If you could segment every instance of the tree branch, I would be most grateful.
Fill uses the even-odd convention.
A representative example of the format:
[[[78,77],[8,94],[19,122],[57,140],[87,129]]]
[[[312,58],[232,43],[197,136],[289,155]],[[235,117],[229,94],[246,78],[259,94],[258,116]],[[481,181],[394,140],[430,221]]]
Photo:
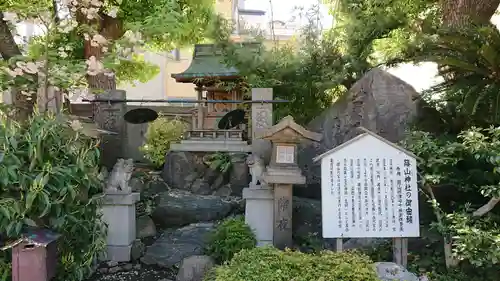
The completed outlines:
[[[59,10],[57,4],[57,0],[52,0],[53,12],[53,17],[56,24],[59,24],[60,23],[60,19],[58,14]]]
[[[477,211],[473,212],[473,216],[478,217],[484,216],[486,214],[494,208],[500,201],[500,197],[494,197],[489,200],[489,202],[484,205],[476,210]]]

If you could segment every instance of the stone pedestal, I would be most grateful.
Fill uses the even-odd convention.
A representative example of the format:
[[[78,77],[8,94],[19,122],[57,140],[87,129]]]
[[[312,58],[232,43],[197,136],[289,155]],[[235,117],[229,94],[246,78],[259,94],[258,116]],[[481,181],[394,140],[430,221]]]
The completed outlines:
[[[126,262],[130,261],[130,255],[132,244],[136,237],[136,218],[135,203],[140,199],[140,193],[109,193],[104,196],[103,208],[103,220],[108,225],[107,236],[107,253],[106,260],[109,260],[119,262]]]
[[[273,202],[274,214],[274,225],[273,236],[274,246],[280,249],[291,248],[293,243],[292,234],[292,216],[293,212],[292,203],[292,194],[293,192],[292,185],[282,184],[275,184],[274,191],[274,198]]]
[[[267,171],[264,175],[264,181],[270,184],[274,187],[273,194],[273,243],[275,247],[281,249],[290,248],[293,246],[292,231],[292,220],[293,208],[292,204],[293,200],[293,184],[303,184],[306,178],[301,175],[300,170],[293,168],[281,168],[267,167]]]
[[[253,230],[257,240],[257,246],[273,245],[273,212],[274,200],[273,190],[269,188],[261,188],[261,186],[254,186],[252,187],[243,189],[243,197],[246,201],[245,216],[245,221]]]

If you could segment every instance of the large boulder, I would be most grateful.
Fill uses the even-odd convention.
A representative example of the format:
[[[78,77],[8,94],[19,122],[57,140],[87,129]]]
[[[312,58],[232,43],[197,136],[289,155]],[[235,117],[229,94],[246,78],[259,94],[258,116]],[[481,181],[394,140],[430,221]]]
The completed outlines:
[[[298,161],[307,181],[307,188],[299,187],[295,189],[294,195],[312,198],[320,198],[320,170],[319,163],[312,163],[313,158],[345,142],[362,133],[357,127],[361,126],[376,133],[392,142],[397,142],[402,139],[405,131],[410,123],[418,118],[420,114],[424,114],[421,110],[423,103],[415,89],[410,85],[391,74],[378,68],[374,68],[367,73],[344,95],[337,100],[333,105],[307,125],[307,129],[323,134],[322,140],[318,143],[304,143],[300,146],[298,154]]]
[[[237,198],[212,196],[213,195],[199,195],[179,190],[170,190],[158,194],[156,206],[151,215],[154,222],[164,228],[187,225],[191,223],[213,221],[222,219],[239,210],[241,203]]]
[[[167,153],[165,158],[164,169],[163,167],[162,176],[163,180],[172,188],[179,189],[184,189],[184,188],[189,180],[189,175],[198,170],[202,167],[202,163],[200,163],[200,160],[194,153],[178,151],[171,151]]]
[[[378,262],[374,264],[374,267],[380,280],[383,281],[419,281],[420,279],[414,273],[410,272],[402,266],[391,262]]]
[[[215,261],[209,256],[202,255],[198,256],[192,256],[184,259],[181,264],[179,271],[176,278],[176,281],[203,281],[206,274],[215,266]]]
[[[192,224],[179,229],[169,229],[164,231],[161,235],[159,239],[154,242],[151,246],[147,247],[145,255],[141,258],[141,262],[147,265],[153,265],[170,268],[170,267],[178,265],[186,258],[197,255],[202,255],[209,235],[214,228],[214,223],[198,223],[196,224]]]
[[[162,173],[162,178],[171,188],[183,190],[202,195],[219,194],[226,194],[229,188],[230,194],[236,196],[241,196],[243,188],[247,187],[250,181],[248,164],[247,166],[246,161],[247,153],[230,153],[231,168],[224,172],[212,169],[205,163],[204,159],[209,153],[195,152],[169,151],[165,158],[165,164]]]

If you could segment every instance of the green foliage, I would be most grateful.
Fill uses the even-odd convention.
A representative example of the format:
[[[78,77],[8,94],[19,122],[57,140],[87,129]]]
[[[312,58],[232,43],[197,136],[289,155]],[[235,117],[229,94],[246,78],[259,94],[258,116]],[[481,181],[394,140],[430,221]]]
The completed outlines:
[[[262,44],[254,46],[232,44],[229,38],[230,33],[226,22],[222,21],[218,27],[214,39],[222,49],[225,56],[225,63],[236,67],[244,78],[249,88],[254,87],[272,87],[274,98],[279,99],[287,99],[291,103],[275,104],[273,108],[275,112],[274,116],[277,120],[291,114],[297,122],[303,124],[308,122],[318,115],[323,109],[328,107],[336,97],[345,92],[346,87],[339,87],[345,81],[353,77],[349,72],[345,71],[341,55],[334,45],[334,40],[330,37],[321,38],[321,34],[311,16],[311,23],[304,30],[302,40],[288,44],[277,45],[268,49]],[[255,43],[261,43],[265,40],[257,35]]]
[[[244,249],[251,249],[255,247],[257,241],[250,227],[244,222],[244,217],[240,217],[230,218],[223,221],[210,236],[207,244],[206,253],[214,258],[218,263],[222,263],[231,260],[235,254]]]
[[[142,56],[137,55],[142,49],[147,48],[154,51],[169,51],[176,47],[197,43],[205,39],[215,18],[214,0],[126,0],[114,1],[100,0],[92,1],[92,9],[88,9],[89,2],[73,1],[45,1],[22,0],[18,1],[8,0],[0,3],[0,11],[16,13],[19,21],[26,20],[40,25],[45,32],[27,43],[27,51],[24,61],[37,62],[44,65],[36,72],[41,72],[51,85],[70,93],[73,88],[82,88],[87,86],[87,62],[85,58],[89,56],[89,49],[85,50],[84,45],[96,34],[102,35],[105,43],[99,43],[100,53],[98,58],[108,70],[114,71],[118,82],[124,83],[137,81],[145,82],[151,79],[160,72],[157,65],[145,61]],[[0,87],[14,86],[34,96],[38,86],[36,81],[20,75],[14,79],[0,71]],[[89,22],[84,15],[95,8],[99,9],[98,16],[92,14],[93,21]],[[127,31],[133,33],[135,38],[127,38]],[[111,15],[111,10],[117,10],[116,15]],[[15,62],[11,62],[11,68],[15,68]],[[14,22],[9,27],[14,30]],[[13,50],[16,46],[7,46]]]
[[[147,132],[145,136],[145,143],[140,149],[144,154],[145,158],[149,160],[153,164],[158,167],[161,167],[164,163],[166,153],[169,151],[171,143],[181,140],[185,131],[188,129],[187,124],[181,120],[176,118],[172,119],[165,117],[158,117],[156,120],[149,124]]]
[[[277,44],[267,49],[262,47],[249,53],[248,47],[237,46],[229,43],[230,29],[223,23],[216,28],[215,40],[224,50],[226,63],[236,67],[246,79],[250,87],[273,87],[275,98],[286,99],[291,102],[274,106],[276,120],[291,114],[297,122],[304,124],[310,121],[342,95],[371,68],[380,64],[393,64],[410,60],[408,56],[418,48],[423,28],[428,29],[434,28],[436,16],[435,1],[428,0],[410,1],[366,0],[352,1],[327,1],[335,4],[333,13],[336,25],[332,29],[324,31],[318,28],[318,11],[316,7],[306,13],[305,17],[309,24],[303,29],[297,39],[289,44]],[[263,38],[257,36],[256,41],[263,42]]]
[[[204,162],[213,170],[216,170],[222,172],[220,173],[225,173],[229,171],[231,169],[232,165],[231,155],[229,153],[223,152],[217,152],[215,153],[206,155],[204,158]]]
[[[7,117],[2,110],[0,121],[0,150],[3,154],[0,165],[0,233],[5,237],[18,237],[23,227],[27,225],[35,225],[52,229],[62,234],[59,244],[59,259],[57,280],[82,280],[87,277],[93,261],[105,246],[105,227],[101,221],[99,195],[102,189],[102,183],[99,178],[99,153],[96,141],[75,131],[63,120],[51,115],[35,114],[27,123],[19,124]]]
[[[474,265],[487,267],[500,263],[500,216],[494,210],[482,216],[473,216],[472,212],[492,198],[500,197],[500,156],[500,128],[492,127],[488,129],[473,128],[463,132],[458,137],[450,136],[442,136],[438,138],[424,132],[412,132],[404,142],[405,146],[423,160],[419,164],[421,180],[441,222],[436,225],[441,233],[452,236],[455,253],[460,260],[466,260]],[[453,200],[436,196],[435,193],[443,188],[451,189],[446,194],[454,193]]]
[[[105,62],[105,67],[114,71],[118,83],[124,84],[131,83],[133,84],[137,81],[144,83],[148,81],[160,73],[160,68],[158,65],[148,62],[145,60],[143,55],[132,54],[130,59],[108,59],[106,63]]]
[[[176,47],[179,47],[200,42],[208,36],[208,31],[216,17],[214,11],[214,0],[165,0],[122,0],[120,7],[122,11],[120,15],[123,20],[125,27],[142,32],[148,46],[158,50],[171,50]]]
[[[11,280],[11,270],[12,272],[11,265],[11,250],[8,250],[0,252],[0,280],[2,281],[6,281]]]
[[[248,280],[259,281],[291,281],[289,280],[300,281],[332,280],[339,281],[374,281],[378,280],[375,270],[373,269],[371,260],[366,256],[350,252],[344,252],[338,253],[327,251],[312,255],[299,252],[287,251],[281,251],[271,247],[260,247],[248,250],[243,250],[234,256],[234,258],[228,263],[215,269],[215,273],[206,281],[244,281]]]
[[[452,109],[454,115],[449,118],[461,119],[462,128],[467,128],[471,126],[487,126],[491,124],[500,124],[500,82],[500,73],[498,67],[500,63],[500,32],[494,25],[486,26],[471,26],[458,29],[441,29],[434,35],[427,40],[415,58],[416,61],[433,61],[439,65],[440,74],[445,78],[443,82],[439,83],[428,91],[427,95],[438,96],[442,106]]]
[[[444,254],[441,235],[432,229],[422,228],[421,237],[409,239],[408,270],[412,272],[425,274],[430,280],[443,281],[497,281],[500,273],[499,268],[483,268],[479,270],[466,262],[462,263],[456,268],[447,269],[443,258]],[[369,249],[367,253],[372,260],[381,261],[393,261],[393,256],[392,241],[389,240],[375,248]]]
[[[350,62],[345,66],[354,70],[363,69],[375,64],[395,63],[407,60],[407,52],[411,51],[412,45],[420,39],[422,31],[426,32],[433,29],[439,22],[437,14],[436,1],[432,0],[407,0],[403,1],[381,0],[327,0],[327,2],[336,4],[332,11],[337,22],[336,27],[331,30],[339,45],[343,49],[344,59]]]

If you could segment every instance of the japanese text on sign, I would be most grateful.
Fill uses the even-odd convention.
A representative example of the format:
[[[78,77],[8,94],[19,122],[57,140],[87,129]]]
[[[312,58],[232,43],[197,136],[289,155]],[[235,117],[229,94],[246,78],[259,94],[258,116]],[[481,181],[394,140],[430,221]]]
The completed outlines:
[[[322,159],[322,193],[323,215],[323,237],[327,238],[374,237],[419,237],[418,196],[416,177],[416,159],[401,152],[391,146],[390,148],[384,147],[380,149],[345,148]]]

